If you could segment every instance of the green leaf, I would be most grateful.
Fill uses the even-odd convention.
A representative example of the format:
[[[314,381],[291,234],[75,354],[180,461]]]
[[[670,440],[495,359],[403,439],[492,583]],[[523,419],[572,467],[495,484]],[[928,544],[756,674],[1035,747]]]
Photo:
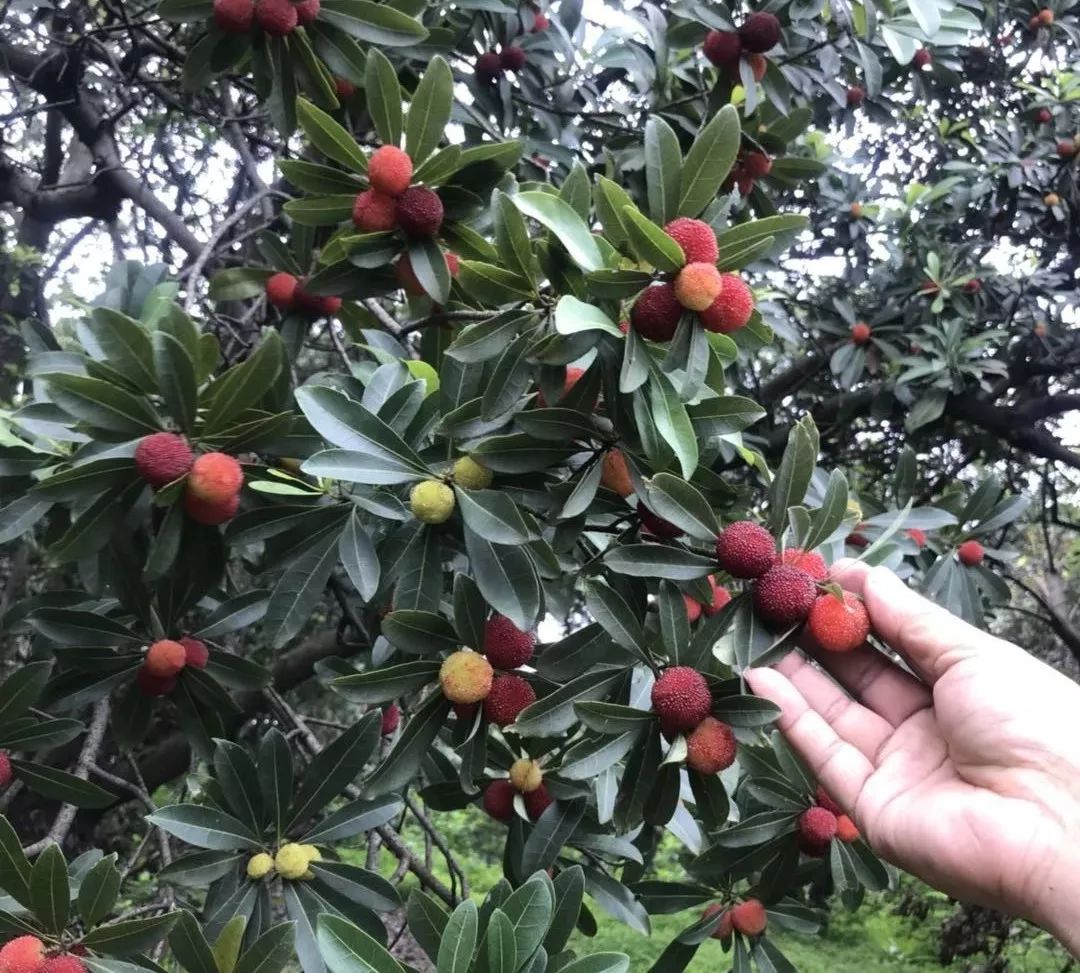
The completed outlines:
[[[812,420],[807,415],[792,427],[780,466],[770,486],[770,525],[774,533],[778,535],[787,521],[787,509],[798,504],[803,500],[812,478],[818,450],[818,436]]]
[[[178,911],[166,914],[144,918],[132,919],[99,926],[82,938],[81,944],[94,951],[119,956],[133,956],[151,949],[157,945],[169,932],[179,916]]]
[[[554,880],[555,900],[555,907],[551,922],[543,943],[544,948],[548,954],[553,956],[564,949],[577,923],[581,911],[584,889],[584,875],[579,865],[574,865],[560,871]]]
[[[356,926],[340,917],[323,913],[318,920],[317,939],[320,953],[331,973],[404,973],[403,969],[389,952],[376,941]]]
[[[710,121],[695,139],[685,159],[681,173],[678,215],[696,218],[715,197],[733,164],[740,144],[741,132],[738,111],[733,105],[725,105]]]
[[[508,269],[488,263],[474,260],[465,260],[461,262],[457,280],[460,287],[471,297],[482,304],[499,306],[507,304],[519,303],[532,297],[535,289],[530,280]]]
[[[365,73],[365,92],[367,109],[377,136],[384,145],[400,146],[403,129],[402,94],[396,72],[391,63],[376,46],[368,49]]]
[[[380,563],[372,541],[358,518],[354,515],[349,520],[339,540],[339,558],[351,581],[364,601],[370,601],[375,595],[378,589],[380,578]]]
[[[467,899],[454,910],[441,936],[436,966],[438,973],[469,973],[471,962],[477,939],[479,918],[476,904],[471,899]]]
[[[435,961],[441,948],[441,941],[444,931],[449,920],[449,916],[442,905],[431,896],[415,888],[409,895],[406,909],[407,921],[410,932],[430,958]]]
[[[524,215],[536,220],[552,231],[566,249],[572,260],[584,271],[595,271],[603,268],[604,263],[598,244],[585,223],[568,203],[549,193],[541,192],[523,192],[510,198]]]
[[[679,548],[658,544],[629,544],[611,548],[604,556],[604,563],[610,569],[619,573],[635,577],[666,579],[676,581],[686,581],[704,577],[716,570],[715,560]]]
[[[11,763],[17,778],[26,786],[44,797],[72,804],[79,808],[96,809],[107,807],[115,803],[117,799],[115,795],[94,784],[66,772],[58,770],[41,763],[12,759]]]
[[[577,721],[574,705],[582,701],[604,698],[623,677],[623,670],[600,669],[585,674],[567,683],[548,695],[532,704],[520,713],[515,724],[515,728],[522,737],[547,737],[564,735]]]
[[[589,613],[616,643],[631,651],[646,663],[651,659],[646,646],[644,628],[632,609],[622,596],[604,581],[597,579],[589,579],[585,581],[586,607]]]
[[[247,300],[261,296],[265,291],[265,284],[273,272],[267,268],[230,267],[215,274],[211,279],[209,285],[209,298],[214,301]],[[279,166],[284,164],[279,161]]]
[[[340,28],[358,40],[383,47],[405,47],[420,43],[428,37],[428,31],[417,20],[384,3],[377,3],[372,0],[323,0],[320,12],[320,19]]]
[[[489,916],[485,939],[486,949],[483,954],[487,962],[486,970],[490,973],[514,973],[518,959],[513,927],[509,919],[499,908],[495,908]]]
[[[274,384],[285,362],[284,347],[278,332],[272,330],[265,333],[259,346],[252,355],[240,364],[232,367],[222,376],[216,380],[207,392],[209,403],[203,432],[204,436],[227,429],[239,415],[256,404]]]
[[[32,493],[29,493],[0,508],[0,544],[7,543],[19,537],[28,531],[53,507],[52,500],[44,500]]]
[[[180,912],[178,918],[168,936],[169,948],[182,968],[187,973],[219,973],[213,952],[203,933],[199,924],[193,915],[186,910]]]
[[[493,209],[495,240],[499,255],[513,272],[532,282],[538,270],[536,258],[533,253],[527,227],[524,218],[508,196],[497,189],[493,195],[494,205]]]
[[[598,330],[621,338],[621,333],[616,324],[599,308],[581,301],[571,295],[563,295],[555,308],[555,326],[558,333],[566,335]]]
[[[671,658],[672,664],[680,665],[680,655],[685,657],[690,645],[691,634],[686,605],[682,592],[669,581],[663,581],[660,585],[656,601],[660,624],[663,645]]]
[[[29,883],[31,911],[47,931],[58,934],[66,927],[69,916],[71,895],[69,885],[66,860],[58,845],[50,842],[39,855],[31,871]]]
[[[813,514],[810,533],[802,541],[804,549],[811,550],[831,536],[839,527],[846,515],[849,493],[847,479],[840,470],[832,470],[821,505]]]
[[[386,615],[382,622],[381,633],[390,643],[406,652],[421,655],[433,654],[444,649],[453,649],[461,645],[460,640],[452,625],[440,615],[424,611],[404,610],[396,610]]]
[[[271,594],[264,622],[268,640],[274,648],[281,648],[299,633],[310,620],[312,611],[322,599],[325,587],[337,561],[338,545],[342,530],[340,526],[333,526],[316,535],[298,557],[294,559],[280,577]]]
[[[385,702],[412,692],[437,679],[440,664],[438,660],[420,660],[339,677],[331,683],[333,688],[351,701],[360,703]]]
[[[260,793],[263,805],[267,810],[276,835],[280,837],[284,828],[288,807],[292,799],[293,779],[292,759],[287,740],[277,728],[271,728],[260,743],[257,766]]]
[[[571,746],[563,756],[563,762],[559,769],[560,776],[570,780],[592,780],[604,771],[612,767],[632,750],[641,737],[641,726],[617,735],[606,736],[600,739],[587,738]]]
[[[627,973],[630,967],[630,959],[626,954],[618,952],[599,952],[587,956],[583,956],[561,968],[560,973]]]
[[[22,849],[21,842],[6,817],[0,815],[0,887],[20,903],[30,908],[30,891],[29,882],[32,868]]]
[[[61,501],[79,501],[96,495],[103,490],[128,484],[137,476],[132,460],[125,457],[100,460],[82,464],[47,477],[32,488],[32,497]]]
[[[203,20],[212,15],[213,7],[213,0],[161,0],[156,9],[157,14],[164,20],[175,23],[193,22]]]
[[[786,243],[809,224],[807,217],[796,214],[782,214],[762,218],[738,225],[724,231],[717,236],[722,262],[727,260],[730,255],[743,251],[770,237],[776,242]]]
[[[275,161],[282,174],[289,183],[305,192],[320,196],[349,195],[353,198],[364,188],[355,176],[332,167],[303,160],[284,160],[280,159]],[[240,298],[223,298],[214,294],[214,285],[227,274],[236,274],[237,285],[242,287],[242,279],[237,272],[253,274],[245,268],[231,268],[216,275],[211,287],[212,296],[219,300]],[[262,292],[266,277],[265,272],[261,272],[260,278],[252,281],[252,288],[257,283],[258,289],[243,296],[252,298]]]
[[[209,916],[205,927],[208,937],[211,931],[220,928],[212,947],[216,965],[220,973],[233,973],[241,949],[250,907],[246,903],[254,897],[254,888],[250,887],[248,893],[244,894],[238,907],[222,925],[219,921],[211,921]],[[230,907],[225,905],[226,910]]]
[[[541,944],[548,929],[554,907],[554,900],[550,879],[542,873],[533,875],[501,904],[500,908],[512,925],[517,954],[523,961],[532,955]]]
[[[296,104],[298,122],[314,148],[328,158],[341,164],[359,174],[365,174],[367,170],[367,158],[349,132],[328,114],[304,98],[298,98]]]
[[[113,910],[119,893],[121,881],[120,873],[115,864],[115,855],[110,855],[99,860],[84,877],[80,885],[77,900],[79,913],[85,926],[91,928],[99,923]]]
[[[696,539],[713,542],[720,532],[720,525],[708,501],[693,485],[668,473],[659,473],[647,483],[649,506],[652,511],[680,528],[687,534]]]
[[[549,806],[537,821],[525,843],[522,855],[522,871],[526,874],[542,871],[554,863],[563,847],[571,837],[583,818],[587,801],[579,798],[568,801],[558,801]]]
[[[671,447],[679,461],[684,478],[689,479],[697,468],[699,457],[698,444],[694,429],[686,410],[671,382],[659,372],[654,371],[648,387],[650,410],[660,435]]]
[[[333,195],[315,196],[291,200],[284,205],[283,210],[293,222],[301,226],[314,227],[335,226],[351,219],[355,200],[355,194],[337,194]],[[317,292],[319,286],[325,282],[326,274],[325,271],[310,283],[312,292]]]
[[[417,166],[430,156],[442,139],[452,111],[454,78],[450,67],[441,56],[437,55],[430,60],[410,102],[406,125],[406,151]]]
[[[0,723],[10,722],[21,716],[29,709],[36,704],[48,680],[52,667],[52,662],[44,661],[22,665],[11,673],[0,686]],[[48,609],[37,609],[40,614]]]
[[[401,900],[395,885],[377,873],[356,865],[331,861],[311,862],[311,868],[318,884],[349,900],[376,911],[392,912],[401,906]]]
[[[228,740],[218,739],[215,743],[213,762],[215,776],[229,811],[250,827],[253,834],[261,834],[263,817],[260,789],[255,763],[244,748]]]
[[[132,436],[140,436],[159,431],[162,423],[146,398],[131,393],[100,379],[68,374],[54,374],[47,377],[51,396],[58,406],[77,420],[106,431]]]
[[[295,944],[295,922],[285,922],[273,926],[257,939],[240,957],[234,968],[232,973],[280,973],[296,955]]]
[[[90,317],[79,321],[75,327],[83,346],[92,357],[105,360],[144,393],[157,392],[150,337],[145,327],[139,322],[111,308],[97,307],[91,312]]]
[[[742,848],[760,845],[779,837],[794,832],[796,828],[796,817],[787,811],[765,811],[754,815],[729,828],[714,834],[714,845],[725,849]]]
[[[401,798],[391,794],[373,799],[360,799],[349,803],[330,814],[300,839],[303,843],[318,844],[332,844],[374,829],[394,819],[404,807]]]
[[[538,533],[529,525],[516,505],[506,492],[497,490],[468,490],[457,487],[456,492],[458,506],[466,526],[485,540],[494,544],[523,545],[537,539]]]
[[[633,249],[640,259],[664,272],[675,272],[685,265],[686,258],[679,244],[645,216],[635,206],[628,206],[623,211],[623,224],[627,230]]]
[[[450,704],[441,693],[432,693],[417,709],[387,757],[365,781],[363,792],[369,797],[377,797],[399,789],[414,778],[424,760],[429,757],[432,744],[445,723],[450,710]]]
[[[197,408],[198,386],[194,363],[183,347],[173,336],[158,330],[153,336],[153,350],[155,367],[163,398],[170,413],[184,432],[193,433]]]
[[[520,547],[493,544],[466,527],[464,531],[466,547],[473,575],[484,598],[497,612],[506,616],[522,631],[532,630],[543,609],[543,594],[534,564],[526,551]]]
[[[251,849],[261,851],[261,842],[244,823],[231,815],[212,807],[189,804],[163,806],[145,819],[192,846],[213,850]]]
[[[680,185],[682,170],[682,154],[676,134],[662,117],[653,114],[646,123],[644,145],[646,181],[650,215],[655,223],[664,225],[676,216],[678,210]]]

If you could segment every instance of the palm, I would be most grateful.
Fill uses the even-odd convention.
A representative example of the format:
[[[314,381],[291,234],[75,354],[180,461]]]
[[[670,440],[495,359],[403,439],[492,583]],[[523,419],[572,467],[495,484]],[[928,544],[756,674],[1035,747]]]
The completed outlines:
[[[919,681],[870,648],[823,660],[833,675],[862,701],[854,702],[821,672],[793,654],[774,671],[754,670],[748,677],[755,691],[781,705],[781,728],[881,855],[950,894],[1030,915],[1043,890],[1044,876],[1066,842],[1076,840],[1077,823],[1069,813],[1080,796],[1080,688],[1014,646],[978,632],[908,591],[893,576],[873,573],[864,565],[843,565],[833,573],[845,588],[863,593],[877,633],[910,663],[923,679]]]

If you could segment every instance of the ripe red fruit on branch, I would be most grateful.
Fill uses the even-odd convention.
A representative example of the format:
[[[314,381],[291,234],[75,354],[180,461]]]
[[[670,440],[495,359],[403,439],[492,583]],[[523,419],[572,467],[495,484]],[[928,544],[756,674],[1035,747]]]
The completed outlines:
[[[548,29],[550,22],[547,16],[543,12],[538,12],[535,14],[533,26],[531,29],[531,33],[539,33]]]
[[[396,731],[400,723],[401,711],[399,706],[394,702],[382,709],[381,718],[380,732],[383,737],[391,734]]]
[[[809,614],[817,593],[816,583],[805,571],[786,565],[779,565],[771,568],[755,581],[753,592],[754,607],[759,617],[768,624],[778,627],[788,627],[804,621]]]
[[[690,667],[676,666],[665,670],[654,683],[651,692],[652,707],[660,719],[662,727],[667,731],[677,733],[694,729],[709,715],[712,699],[708,684],[702,675]]]
[[[739,28],[738,32],[742,45],[743,50],[754,53],[764,53],[768,51],[778,43],[781,37],[781,29],[779,21],[775,15],[765,12],[755,12],[748,17]]]
[[[339,99],[350,99],[355,96],[357,89],[356,85],[346,79],[339,77],[335,77],[334,81],[335,87],[335,91]]]
[[[817,805],[826,809],[836,816],[839,817],[843,812],[839,805],[832,799],[824,789],[820,785],[816,788],[815,797],[815,801]]]
[[[533,633],[519,630],[511,620],[497,613],[485,623],[483,652],[495,668],[507,670],[516,669],[529,661],[532,657],[537,639]]]
[[[155,676],[142,665],[136,672],[136,684],[140,692],[146,697],[156,697],[167,695],[176,687],[177,681],[176,676],[164,677]]]
[[[732,273],[721,274],[722,286],[720,293],[708,307],[699,313],[699,319],[706,330],[718,333],[729,334],[744,327],[749,321],[754,309],[754,301],[752,291],[739,275]]]
[[[1054,11],[1049,8],[1042,8],[1037,15],[1040,25],[1048,27],[1054,23],[1055,19]]]
[[[734,734],[730,726],[708,715],[687,737],[687,766],[702,775],[713,775],[731,766],[735,759],[737,746]]]
[[[78,957],[68,953],[54,956],[46,960],[40,973],[87,973],[87,967]]]
[[[10,783],[14,776],[9,754],[7,750],[0,750],[0,789],[6,788]]]
[[[721,568],[734,577],[744,579],[756,578],[768,571],[772,566],[776,555],[774,538],[766,529],[748,520],[731,523],[718,537],[715,549],[717,559]]]
[[[213,7],[213,18],[216,26],[225,33],[234,34],[243,34],[250,31],[254,21],[255,7],[253,0],[214,0]]]
[[[492,50],[481,55],[477,60],[474,67],[474,72],[478,80],[484,83],[490,83],[500,76],[502,72],[502,61],[500,55]]]
[[[1059,157],[1063,159],[1070,159],[1077,155],[1080,150],[1075,141],[1068,139],[1057,142],[1056,151]]]
[[[516,72],[521,70],[524,66],[526,62],[526,53],[524,49],[518,46],[513,45],[503,49],[499,57],[501,69],[510,72]]]
[[[630,318],[631,326],[646,339],[657,341],[668,341],[673,337],[684,311],[682,306],[676,298],[674,288],[669,282],[646,288],[637,298],[631,310]]]
[[[866,323],[861,321],[856,323],[850,328],[851,340],[856,345],[865,345],[870,341],[871,335],[871,327]]]
[[[255,20],[265,33],[275,37],[284,37],[291,33],[298,25],[298,14],[295,6],[288,0],[258,0],[255,11]]]
[[[860,833],[857,827],[850,817],[840,814],[837,818],[836,838],[841,841],[847,843],[852,843],[860,839]]]
[[[858,85],[849,86],[846,93],[846,101],[848,106],[852,107],[856,107],[862,104],[865,99],[866,94],[865,89]]]
[[[398,226],[410,239],[424,239],[434,237],[441,227],[444,215],[444,207],[438,195],[430,188],[417,186],[406,189],[397,200],[396,215]]]
[[[693,624],[701,617],[702,611],[702,605],[696,600],[689,595],[685,594],[683,596],[688,623]]]
[[[983,287],[979,278],[972,278],[963,285],[963,289],[965,293],[972,294],[980,292]]]
[[[718,925],[711,934],[711,938],[718,939],[726,939],[731,935],[732,929],[731,912],[719,903],[712,903],[703,910],[702,917],[704,919],[710,918],[718,913],[723,914]]]
[[[688,264],[679,272],[674,285],[674,290],[677,301],[686,309],[696,311],[703,311],[712,305],[721,292],[724,285],[723,277],[712,263],[695,262]]]
[[[354,202],[352,217],[354,225],[366,233],[393,231],[396,225],[396,203],[393,197],[369,188],[359,193]]]
[[[828,592],[816,598],[810,610],[808,621],[808,632],[822,649],[837,652],[850,652],[863,644],[870,632],[870,620],[864,604],[858,596],[845,590],[843,600]]]
[[[730,910],[732,926],[736,930],[746,936],[757,936],[765,931],[767,924],[767,917],[765,909],[761,902],[756,899],[749,899],[735,906]]]
[[[760,82],[764,77],[767,72],[768,61],[763,54],[757,53],[752,53],[747,58],[751,71],[753,77],[756,82]],[[748,195],[744,191],[742,195]]]
[[[298,280],[294,275],[284,272],[279,272],[271,276],[266,282],[265,289],[267,300],[273,305],[282,309],[290,309],[294,306],[298,285]]]
[[[659,539],[675,539],[684,533],[682,529],[650,511],[639,500],[636,509],[644,531]]]
[[[177,641],[166,639],[155,641],[149,648],[143,663],[144,668],[152,675],[159,678],[166,678],[177,674],[186,666],[186,648]]]
[[[826,580],[828,573],[827,565],[821,555],[814,551],[806,551],[801,548],[788,548],[773,560],[776,565],[782,564],[797,568],[803,571],[816,581],[822,582]]]
[[[979,542],[975,540],[968,540],[959,545],[957,552],[958,557],[961,563],[966,566],[976,566],[982,563],[985,551],[983,545]]]
[[[486,788],[482,800],[482,806],[486,813],[497,821],[508,821],[513,816],[513,805],[515,790],[508,779],[493,780]]]
[[[235,494],[222,501],[206,501],[189,492],[185,492],[182,501],[183,509],[190,519],[197,523],[208,526],[217,526],[231,519],[235,516],[238,510],[240,501],[239,494]]]
[[[748,175],[754,179],[761,179],[768,175],[772,167],[772,160],[770,156],[763,152],[754,151],[747,154],[743,164],[744,169]]]
[[[161,432],[144,437],[136,447],[134,458],[136,468],[141,478],[155,488],[163,486],[187,474],[194,461],[194,455],[184,439],[176,434]]]
[[[738,33],[718,30],[710,30],[706,36],[703,46],[703,51],[707,59],[714,65],[721,67],[737,64],[742,53],[742,41]]]
[[[731,595],[727,588],[720,585],[711,577],[708,579],[712,590],[712,599],[710,603],[703,606],[703,611],[706,616],[711,616],[716,614],[726,605],[731,601]]]
[[[921,549],[926,545],[927,537],[923,530],[916,528],[910,528],[905,531],[906,535],[915,543],[917,547]]]
[[[1035,121],[1039,124],[1049,124],[1053,118],[1052,112],[1046,107],[1042,107],[1035,113]]]
[[[613,448],[604,453],[602,464],[601,484],[624,498],[633,493],[634,489],[625,455],[621,450]]]
[[[392,197],[400,196],[410,185],[413,174],[413,162],[408,154],[396,146],[386,145],[376,150],[372,155],[368,164],[368,177],[371,188],[376,191]]]
[[[500,727],[504,727],[513,723],[521,711],[536,701],[536,695],[531,685],[519,675],[496,675],[492,682],[490,691],[483,701],[484,718]]]
[[[812,845],[825,845],[835,837],[837,828],[837,818],[832,812],[821,806],[814,806],[803,812],[798,819],[798,827],[799,835],[808,843]]]
[[[219,503],[238,493],[243,483],[243,471],[238,461],[230,455],[218,451],[200,455],[194,462],[188,475],[187,492],[202,500]]]
[[[719,251],[716,236],[711,226],[702,221],[686,217],[680,217],[667,224],[664,228],[665,234],[679,244],[686,258],[687,263],[699,263],[715,264],[719,257]]]
[[[921,69],[931,64],[933,59],[930,50],[926,48],[919,48],[913,56],[912,63],[916,69]]]
[[[314,22],[317,18],[320,11],[321,4],[321,0],[302,0],[298,3],[294,3],[297,15],[298,23],[301,26],[305,26]]]
[[[542,783],[537,789],[523,795],[527,813],[531,820],[537,820],[550,805],[554,802],[554,798],[550,795],[546,784]]]
[[[44,945],[41,939],[33,935],[24,935],[13,939],[6,943],[0,950],[0,973],[39,973],[43,966],[45,960]]]
[[[205,669],[209,658],[209,652],[204,642],[189,636],[183,636],[178,640],[185,650],[185,662],[187,666],[199,669]]]

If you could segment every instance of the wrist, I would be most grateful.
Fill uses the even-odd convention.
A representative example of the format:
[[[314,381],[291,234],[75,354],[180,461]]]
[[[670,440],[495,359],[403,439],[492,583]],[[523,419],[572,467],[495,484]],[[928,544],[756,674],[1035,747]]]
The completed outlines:
[[[1080,959],[1080,852],[1075,841],[1069,841],[1046,875],[1037,909],[1031,918],[1050,933],[1076,957]]]

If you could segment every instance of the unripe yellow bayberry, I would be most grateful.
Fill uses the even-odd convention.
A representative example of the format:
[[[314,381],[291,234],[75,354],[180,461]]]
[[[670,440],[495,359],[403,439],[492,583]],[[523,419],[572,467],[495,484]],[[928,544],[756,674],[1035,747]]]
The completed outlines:
[[[422,522],[434,525],[443,523],[449,519],[455,508],[455,496],[452,488],[440,481],[427,480],[415,485],[410,492],[410,508],[415,517]]]
[[[301,845],[294,843],[288,843],[283,845],[278,849],[274,863],[278,871],[283,878],[293,880],[303,878],[308,870],[309,859],[308,854]]]
[[[465,456],[458,459],[453,466],[453,477],[456,484],[467,489],[474,490],[486,489],[491,485],[493,478],[493,472],[469,456]]]
[[[439,673],[439,681],[444,695],[451,702],[457,704],[473,704],[484,700],[490,692],[493,678],[493,668],[485,657],[475,652],[463,650],[452,653],[442,664]]]
[[[299,846],[306,855],[308,863],[321,861],[321,854],[318,848],[313,845],[304,844]],[[312,879],[315,877],[314,872],[309,867],[301,877],[305,879]]]
[[[542,772],[537,762],[528,758],[520,758],[513,763],[509,772],[510,780],[516,790],[522,793],[530,793],[538,789],[541,785],[543,777]]]
[[[274,869],[274,860],[268,853],[258,853],[250,858],[247,864],[247,876],[252,879],[256,880],[261,879]]]

